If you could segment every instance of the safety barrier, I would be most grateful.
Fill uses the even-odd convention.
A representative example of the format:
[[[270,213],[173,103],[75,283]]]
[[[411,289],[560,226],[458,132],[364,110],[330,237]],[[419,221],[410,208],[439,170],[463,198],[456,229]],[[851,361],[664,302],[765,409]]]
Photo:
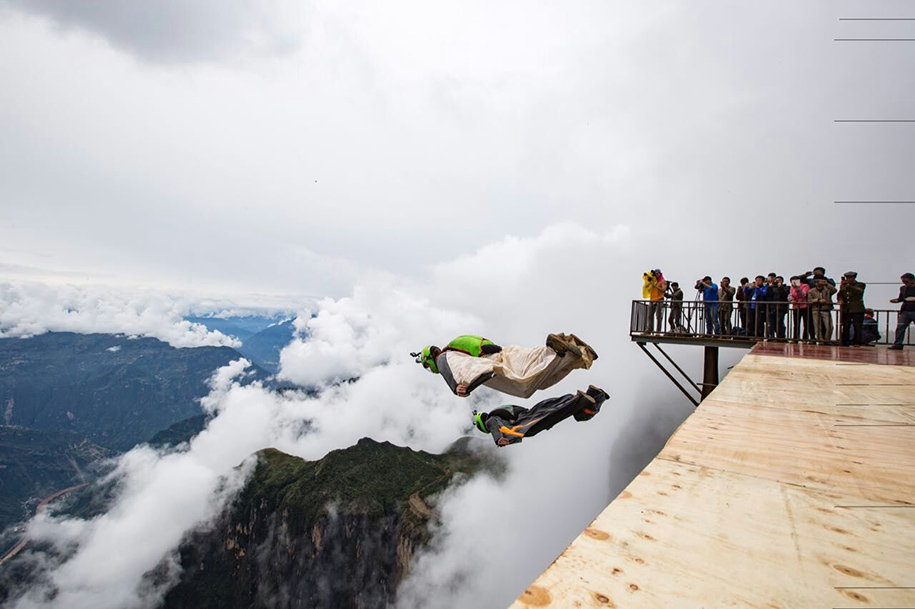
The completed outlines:
[[[845,314],[840,304],[824,305],[808,304],[804,309],[786,301],[768,301],[752,303],[745,301],[673,301],[666,299],[657,301],[643,300],[632,300],[630,335],[634,338],[658,336],[707,340],[807,342],[822,344],[838,344],[853,343],[889,345],[894,343],[899,311],[874,308],[872,317],[862,319],[862,341],[855,341],[855,316]],[[904,345],[914,345],[910,326],[905,330]],[[844,322],[848,321],[848,336],[843,337]]]

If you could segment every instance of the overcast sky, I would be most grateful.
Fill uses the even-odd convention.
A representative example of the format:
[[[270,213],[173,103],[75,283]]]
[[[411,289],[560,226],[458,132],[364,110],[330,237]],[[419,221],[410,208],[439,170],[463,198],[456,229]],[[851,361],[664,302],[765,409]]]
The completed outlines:
[[[411,277],[508,235],[532,237],[558,222],[573,222],[600,231],[627,224],[637,245],[630,254],[643,266],[659,266],[679,278],[799,271],[821,262],[837,274],[856,266],[864,279],[895,281],[904,269],[915,206],[835,206],[834,199],[915,199],[913,124],[835,124],[842,118],[912,118],[914,43],[834,43],[836,37],[915,35],[913,22],[839,22],[839,17],[909,15],[907,2],[566,2],[559,4],[519,2],[266,2],[161,0],[145,3],[0,0],[0,275],[11,278],[193,288],[202,292],[346,295],[361,274],[382,270]],[[626,278],[626,295],[636,294],[638,279]],[[614,281],[613,260],[599,264]]]
[[[200,440],[201,461],[218,463],[209,472],[211,482],[255,448],[273,445],[310,459],[353,442],[357,433],[436,450],[467,429],[470,407],[399,355],[460,332],[482,333],[504,344],[538,344],[548,331],[575,331],[602,354],[591,371],[570,376],[555,392],[602,384],[615,400],[588,426],[562,425],[509,453],[516,469],[500,490],[479,481],[444,504],[446,537],[435,561],[446,573],[418,564],[433,589],[446,588],[468,563],[460,532],[469,524],[446,514],[518,512],[537,524],[559,509],[570,516],[548,534],[496,555],[479,549],[465,593],[478,605],[503,606],[532,580],[639,469],[691,408],[627,339],[628,300],[640,297],[641,271],[658,267],[688,288],[697,277],[779,272],[787,276],[822,263],[834,277],[853,267],[865,282],[893,282],[912,268],[911,237],[915,205],[835,205],[834,200],[915,200],[915,123],[834,123],[838,119],[913,119],[915,42],[835,42],[834,37],[915,37],[915,22],[839,21],[843,17],[915,16],[908,1],[616,2],[297,2],[0,0],[0,330],[17,335],[50,330],[146,333],[180,346],[228,343],[180,320],[203,303],[289,307],[307,319],[318,296],[319,328],[284,352],[284,374],[305,383],[342,373],[361,375],[360,382],[302,406],[327,426],[352,416],[362,424],[348,435],[289,439],[284,422],[303,416],[294,407],[279,417],[276,396],[242,391],[264,433],[236,426],[248,443]],[[548,500],[503,492],[534,473],[550,478],[554,492]],[[383,425],[370,417],[389,412],[421,421],[440,436],[414,436],[406,425]],[[90,550],[111,541],[102,530],[61,576],[94,566]],[[148,463],[183,497],[169,458]],[[886,308],[894,287],[871,285],[867,304]],[[138,510],[123,513],[142,533],[160,526]],[[138,560],[120,585],[130,594],[148,565]],[[146,560],[174,550],[184,522]],[[566,469],[583,463],[588,486],[567,479]],[[700,364],[695,356],[683,363],[694,376]],[[166,505],[182,505],[168,493],[156,493]],[[482,406],[501,398],[481,391]],[[91,593],[111,594],[103,581]]]

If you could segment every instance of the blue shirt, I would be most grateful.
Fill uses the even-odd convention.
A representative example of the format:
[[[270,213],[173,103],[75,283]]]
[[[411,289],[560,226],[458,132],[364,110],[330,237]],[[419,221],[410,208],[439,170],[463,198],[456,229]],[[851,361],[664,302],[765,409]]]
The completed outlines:
[[[755,285],[749,289],[750,299],[750,308],[755,310],[757,301],[764,301],[767,293],[767,286],[757,287]]]
[[[703,299],[706,301],[718,301],[718,286],[713,281],[710,288],[703,285]]]

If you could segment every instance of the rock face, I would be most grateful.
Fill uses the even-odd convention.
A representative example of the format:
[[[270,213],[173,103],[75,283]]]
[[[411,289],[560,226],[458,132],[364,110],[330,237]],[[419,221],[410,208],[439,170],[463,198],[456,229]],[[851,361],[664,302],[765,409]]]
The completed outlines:
[[[165,606],[179,608],[283,607],[308,608],[383,607],[394,599],[397,586],[406,573],[415,549],[428,540],[427,525],[434,516],[425,499],[444,488],[458,472],[471,472],[480,466],[480,458],[465,450],[453,450],[438,456],[363,438],[356,446],[330,453],[321,461],[307,462],[272,449],[262,451],[255,472],[233,505],[220,517],[212,530],[195,534],[183,544],[180,554],[183,571],[180,583],[165,597]]]

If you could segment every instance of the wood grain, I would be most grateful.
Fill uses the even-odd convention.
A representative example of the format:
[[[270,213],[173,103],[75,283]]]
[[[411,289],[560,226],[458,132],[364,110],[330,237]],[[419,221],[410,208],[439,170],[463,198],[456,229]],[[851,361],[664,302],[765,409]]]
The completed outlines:
[[[915,607],[915,424],[915,369],[911,366],[845,362],[832,351],[830,360],[749,353],[671,438],[663,450],[532,585],[512,606],[567,607]]]

